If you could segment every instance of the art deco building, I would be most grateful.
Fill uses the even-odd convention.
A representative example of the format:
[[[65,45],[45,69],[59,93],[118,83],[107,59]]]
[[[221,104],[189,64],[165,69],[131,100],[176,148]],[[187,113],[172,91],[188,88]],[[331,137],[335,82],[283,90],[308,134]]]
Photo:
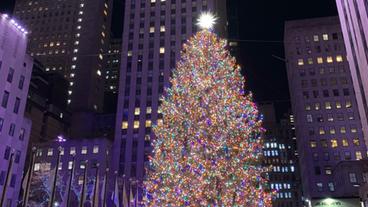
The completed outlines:
[[[1,103],[0,108],[0,195],[0,206],[14,207],[17,206],[18,197],[22,180],[23,170],[31,127],[31,121],[25,118],[24,115],[27,98],[28,89],[31,77],[33,61],[31,57],[26,54],[27,40],[27,32],[23,29],[21,25],[14,20],[9,18],[6,14],[0,14],[0,99]]]
[[[169,87],[169,80],[171,72],[180,56],[182,44],[197,31],[196,18],[204,11],[211,11],[219,17],[216,30],[218,34],[224,35],[226,27],[226,2],[222,0],[126,0],[125,5],[125,14],[122,41],[122,51],[119,96],[116,123],[113,163],[121,176],[126,174],[126,178],[135,178],[141,181],[145,175],[145,166],[148,162],[148,157],[152,150],[151,143],[151,138],[153,138],[152,125],[161,120],[163,115],[159,112],[160,98],[163,94],[165,87]]]
[[[112,0],[68,0],[62,1],[48,0],[44,1],[22,0],[17,0],[14,13],[18,20],[25,24],[29,30],[29,41],[28,52],[45,66],[45,71],[56,71],[62,74],[68,79],[69,83],[68,97],[67,101],[70,105],[73,113],[72,123],[72,134],[78,137],[86,134],[80,133],[88,131],[91,123],[88,119],[92,116],[88,113],[102,111],[104,88],[104,80],[103,73],[104,57],[107,52],[112,9]]]
[[[304,196],[310,201],[319,203],[318,199],[344,197],[354,197],[354,191],[347,194],[341,194],[341,189],[354,184],[347,182],[343,185],[333,177],[336,173],[335,168],[340,162],[344,161],[365,159],[367,156],[360,116],[355,94],[351,70],[350,70],[338,17],[321,18],[291,21],[286,22],[285,29],[285,51],[287,62],[287,71],[293,112],[295,121],[296,133],[300,162],[300,166]]]

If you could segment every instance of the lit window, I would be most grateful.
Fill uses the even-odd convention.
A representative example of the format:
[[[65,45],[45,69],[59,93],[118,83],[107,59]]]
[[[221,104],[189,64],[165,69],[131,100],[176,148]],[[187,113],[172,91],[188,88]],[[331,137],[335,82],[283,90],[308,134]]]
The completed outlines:
[[[337,148],[338,147],[338,143],[336,139],[332,139],[331,142],[331,147],[333,148]]]
[[[315,110],[320,110],[320,103],[315,103]]]
[[[312,58],[308,58],[308,64],[313,64],[313,59]]]
[[[145,126],[147,127],[151,127],[152,125],[152,124],[151,120],[146,120]]]
[[[75,147],[71,147],[70,150],[70,155],[75,155],[76,153],[76,148]]]
[[[348,147],[349,145],[348,141],[345,137],[343,140],[342,138],[342,143],[343,147]]]
[[[82,18],[78,18],[77,22],[78,20],[78,22],[82,22]]]
[[[127,56],[132,56],[132,51],[128,51]]]
[[[134,121],[134,127],[135,129],[139,128],[140,124],[140,122],[138,121]]]
[[[93,148],[93,153],[96,154],[99,152],[99,146],[95,145]]]
[[[340,102],[336,102],[336,108],[339,109],[342,107]]]
[[[336,56],[336,61],[339,62],[343,62],[343,57],[341,55],[337,55],[339,56]]]
[[[322,126],[319,130],[319,134],[322,135],[326,134],[325,133],[325,131],[323,127]]]
[[[41,164],[39,163],[35,163],[34,166],[34,171],[39,171],[41,167]]]
[[[53,148],[49,148],[47,154],[47,156],[53,156]]]
[[[353,144],[356,146],[360,146],[360,142],[358,138],[354,138],[353,140]]]
[[[362,158],[362,153],[359,151],[357,151],[355,152],[356,160],[361,160]]]
[[[86,168],[86,164],[83,160],[80,164],[80,169],[85,169]]]
[[[102,74],[100,70],[97,70],[97,75],[99,76],[103,75]]]
[[[313,122],[313,120],[312,115],[308,114],[307,117],[307,122],[309,123]]]
[[[327,63],[333,63],[333,59],[332,56],[328,56],[327,59]]]
[[[147,107],[146,112],[147,114],[151,114],[152,112],[152,107]]]
[[[325,109],[329,110],[332,109],[331,104],[330,102],[325,102]]]
[[[160,47],[160,54],[164,54],[165,52],[165,48],[164,47]]]
[[[313,140],[311,141],[310,142],[310,147],[312,148],[316,148],[317,146],[317,142]]]
[[[326,166],[325,169],[325,174],[328,175],[332,175],[332,168],[330,166]]]
[[[60,162],[58,168],[58,170],[62,170],[62,164],[64,163]]]
[[[340,128],[340,132],[341,134],[345,134],[346,132],[346,126],[345,128],[344,126]]]
[[[336,131],[334,127],[330,127],[330,131],[329,129],[330,134],[336,134]]]
[[[71,170],[73,167],[73,161],[69,161],[68,164],[68,170]]]
[[[318,57],[317,60],[318,65],[319,64],[323,64],[323,58],[322,57]]]
[[[134,115],[139,115],[140,113],[140,108],[136,107],[138,108],[135,108]]]
[[[351,132],[353,133],[357,133],[357,128],[355,127],[351,127]]]
[[[298,59],[298,65],[300,66],[304,65],[304,60],[302,59]]]
[[[329,39],[329,35],[327,34],[323,34],[323,36],[322,36],[324,41],[330,40]]]
[[[157,1],[155,0],[151,0],[151,3],[155,3]]]
[[[81,152],[81,154],[87,154],[87,147],[85,146],[83,146]]]
[[[165,32],[165,26],[160,26],[160,32]]]
[[[64,155],[64,148],[60,148],[60,155]]]
[[[315,42],[318,42],[319,40],[319,36],[318,35],[314,35],[313,38]]]
[[[347,101],[345,107],[347,108],[351,108],[352,106],[352,105],[351,101]]]
[[[125,121],[123,122],[122,123],[122,129],[127,129],[128,127],[128,123],[129,122]]]
[[[155,31],[155,27],[150,27],[149,31],[150,33],[154,33]]]

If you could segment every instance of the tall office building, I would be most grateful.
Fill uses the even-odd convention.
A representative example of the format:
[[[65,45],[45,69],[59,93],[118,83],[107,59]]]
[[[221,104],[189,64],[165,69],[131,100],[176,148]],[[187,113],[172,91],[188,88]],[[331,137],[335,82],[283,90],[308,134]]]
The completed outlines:
[[[87,131],[90,123],[88,112],[101,112],[103,105],[104,82],[103,73],[104,55],[107,51],[111,20],[112,6],[112,0],[67,0],[63,1],[47,0],[43,1],[23,0],[16,0],[14,15],[29,28],[29,43],[28,52],[45,66],[45,71],[57,71],[61,73],[68,79],[69,83],[68,97],[67,101],[74,113],[72,122],[77,124],[72,124],[72,133],[76,136],[80,136],[84,135],[76,132],[83,132]]]
[[[263,127],[267,130],[263,136],[264,140],[263,154],[264,156],[264,165],[268,167],[271,166],[268,174],[270,189],[278,191],[273,199],[272,204],[275,207],[283,206],[292,207],[298,207],[302,205],[301,184],[296,141],[295,133],[294,116],[289,114],[278,121],[276,117],[276,108],[272,102],[258,103],[259,110],[262,114],[264,118],[263,121]]]
[[[217,24],[218,34],[225,34],[226,26],[226,1],[222,0],[126,0],[125,5],[125,13],[122,43],[122,52],[119,95],[114,146],[114,164],[120,175],[126,174],[126,178],[135,178],[141,180],[145,174],[144,166],[148,161],[148,156],[152,150],[150,138],[153,138],[152,125],[163,118],[159,110],[160,99],[165,87],[169,87],[169,80],[171,72],[180,56],[182,44],[197,31],[196,19],[202,11],[211,11],[219,17]]]
[[[368,73],[368,1],[366,0],[336,0],[344,39],[349,63],[358,105],[361,119],[363,126],[363,131],[366,144],[368,144],[368,80],[367,82]]]
[[[349,160],[359,160],[367,157],[367,151],[364,141],[361,121],[348,62],[346,58],[346,52],[338,17],[321,18],[291,21],[286,22],[285,29],[285,51],[287,62],[287,69],[292,107],[295,118],[296,135],[300,160],[300,165],[304,195],[309,200],[317,203],[319,198],[349,197],[355,193],[340,195],[340,189],[345,187],[333,179],[334,169],[339,162]]]
[[[26,55],[27,37],[25,30],[15,21],[3,14],[0,14],[0,98],[1,102],[0,109],[0,196],[0,206],[13,207],[17,206],[18,197],[22,180],[23,170],[30,133],[31,121],[25,118],[24,114],[30,80],[31,76],[33,61],[29,55]]]

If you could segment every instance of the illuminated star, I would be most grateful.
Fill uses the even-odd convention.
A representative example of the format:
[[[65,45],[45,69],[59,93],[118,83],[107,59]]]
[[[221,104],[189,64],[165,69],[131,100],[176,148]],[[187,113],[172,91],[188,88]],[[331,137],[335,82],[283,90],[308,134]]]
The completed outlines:
[[[201,28],[207,30],[212,29],[215,24],[217,19],[214,14],[213,14],[210,12],[206,12],[201,14],[197,22],[197,25]]]

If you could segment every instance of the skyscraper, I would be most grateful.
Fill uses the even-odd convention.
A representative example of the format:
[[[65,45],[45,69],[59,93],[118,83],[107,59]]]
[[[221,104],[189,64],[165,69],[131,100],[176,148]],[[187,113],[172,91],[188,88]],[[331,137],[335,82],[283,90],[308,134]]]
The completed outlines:
[[[368,75],[368,4],[366,0],[336,0],[344,39],[347,52],[347,56],[351,70],[352,77],[361,119],[363,126],[363,131],[365,138],[365,143],[368,144],[368,83],[367,79]]]
[[[15,207],[17,204],[22,178],[23,170],[27,149],[31,126],[31,121],[25,118],[24,114],[29,84],[31,76],[33,61],[29,55],[26,55],[27,39],[27,33],[15,20],[11,19],[5,14],[0,14],[0,98],[1,102],[0,109],[0,165],[0,206]]]
[[[57,71],[63,74],[69,80],[68,101],[73,112],[73,118],[72,122],[77,124],[72,124],[72,133],[76,136],[83,136],[79,132],[88,131],[89,117],[86,113],[93,112],[97,112],[102,111],[104,87],[104,79],[102,75],[104,56],[107,51],[112,9],[112,0],[71,0],[59,1],[49,0],[43,1],[17,0],[15,7],[14,15],[29,28],[30,34],[28,52],[45,66],[45,71]]]
[[[269,102],[258,103],[259,110],[262,114],[264,118],[263,121],[263,127],[267,130],[263,136],[264,142],[263,154],[264,156],[264,165],[268,167],[272,166],[268,172],[269,184],[271,189],[277,191],[272,203],[274,207],[282,206],[295,207],[301,206],[301,198],[302,200],[300,174],[298,162],[298,158],[295,133],[294,119],[293,115],[288,114],[280,120],[277,120],[276,115],[276,108],[274,104]]]
[[[344,45],[341,28],[337,17],[320,18],[291,21],[286,22],[285,29],[285,51],[287,62],[287,69],[292,107],[295,118],[296,135],[300,160],[300,165],[304,195],[309,200],[313,201],[318,198],[348,197],[355,194],[339,195],[339,188],[344,188],[343,182],[338,182],[333,178],[334,168],[340,161],[359,160],[367,157],[367,151],[364,141],[362,127],[351,75]],[[353,185],[346,181],[346,185]]]
[[[127,178],[136,178],[140,180],[145,176],[144,166],[148,161],[148,157],[151,152],[151,139],[153,135],[151,128],[156,122],[162,120],[162,115],[159,110],[160,103],[159,98],[163,95],[165,87],[169,87],[169,80],[171,72],[180,56],[180,52],[183,43],[197,31],[196,21],[201,11],[211,11],[219,17],[217,24],[218,34],[225,35],[226,25],[226,1],[222,0],[126,0],[125,5],[125,13],[122,43],[122,53],[119,94],[114,147],[114,164],[120,175],[125,174]]]

